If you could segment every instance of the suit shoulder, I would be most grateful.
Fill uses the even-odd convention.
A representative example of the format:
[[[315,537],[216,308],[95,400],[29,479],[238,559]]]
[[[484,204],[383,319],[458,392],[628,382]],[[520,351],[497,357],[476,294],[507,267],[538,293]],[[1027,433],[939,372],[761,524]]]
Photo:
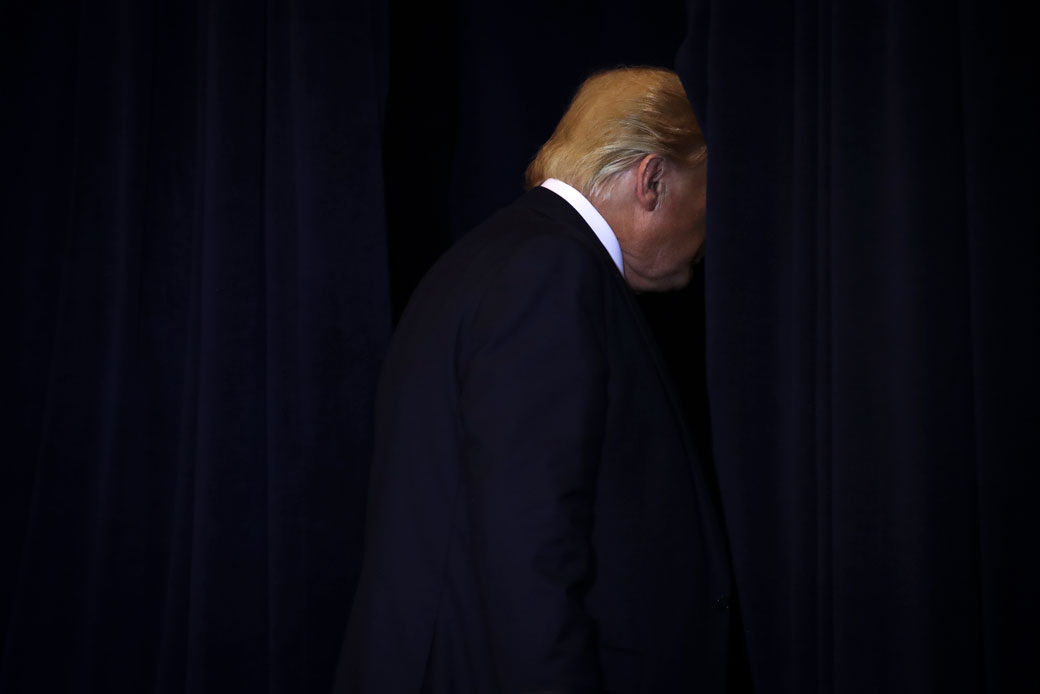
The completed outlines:
[[[410,303],[422,304],[423,312],[449,310],[452,306],[464,311],[486,293],[507,285],[518,284],[529,287],[553,283],[549,291],[566,291],[566,285],[602,285],[617,268],[604,260],[605,253],[590,230],[586,232],[541,211],[517,201],[493,214],[463,237],[434,264],[417,288]]]
[[[547,215],[538,210],[516,204],[501,211],[491,217],[473,231],[474,241],[485,243],[500,250],[496,257],[498,269],[503,269],[508,266],[522,266],[529,263],[558,265],[562,264],[574,269],[583,268],[593,275],[611,270],[603,261],[603,250],[597,247],[598,241],[588,231],[588,239],[571,225]]]

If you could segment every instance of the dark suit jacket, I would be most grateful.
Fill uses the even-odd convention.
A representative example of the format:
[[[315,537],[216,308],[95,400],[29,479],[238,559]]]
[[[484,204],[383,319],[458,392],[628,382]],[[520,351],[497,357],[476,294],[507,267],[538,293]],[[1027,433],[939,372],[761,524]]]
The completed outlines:
[[[723,688],[730,575],[718,517],[654,342],[627,285],[591,229],[570,205],[548,189],[536,188],[474,230],[440,259],[417,288],[392,340],[379,385],[364,563],[349,622],[337,680],[337,692],[454,694],[535,691],[600,692],[720,692]]]

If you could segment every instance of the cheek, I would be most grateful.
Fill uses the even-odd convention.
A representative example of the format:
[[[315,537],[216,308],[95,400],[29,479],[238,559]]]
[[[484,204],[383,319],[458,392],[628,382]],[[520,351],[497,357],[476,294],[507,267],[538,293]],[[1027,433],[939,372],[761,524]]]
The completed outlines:
[[[690,235],[691,241],[695,246],[697,252],[706,240],[706,226],[705,211],[702,204],[697,209],[693,218],[694,222],[691,225]]]
[[[698,225],[687,229],[683,240],[685,253],[692,259],[699,251],[705,240],[705,235],[703,227]]]

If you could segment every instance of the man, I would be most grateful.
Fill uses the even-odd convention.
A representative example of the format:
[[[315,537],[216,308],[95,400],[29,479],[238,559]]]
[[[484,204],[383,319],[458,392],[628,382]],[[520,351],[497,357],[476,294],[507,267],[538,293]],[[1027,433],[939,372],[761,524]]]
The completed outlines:
[[[364,563],[341,659],[337,691],[380,694],[531,692],[720,692],[723,688],[730,577],[719,521],[654,342],[631,293],[684,286],[705,236],[706,146],[676,75],[660,69],[628,68],[597,74],[584,83],[555,132],[528,169],[528,193],[470,233],[438,261],[416,290],[389,348],[377,395],[375,445]]]

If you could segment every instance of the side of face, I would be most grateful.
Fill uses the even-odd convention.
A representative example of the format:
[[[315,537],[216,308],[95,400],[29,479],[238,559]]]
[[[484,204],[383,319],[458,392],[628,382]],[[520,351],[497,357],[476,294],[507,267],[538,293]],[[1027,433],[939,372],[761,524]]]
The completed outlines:
[[[683,165],[668,161],[657,155],[647,155],[635,166],[620,177],[610,204],[613,217],[605,215],[615,232],[622,250],[626,282],[636,291],[662,291],[682,288],[690,281],[693,267],[705,242],[707,162]]]

